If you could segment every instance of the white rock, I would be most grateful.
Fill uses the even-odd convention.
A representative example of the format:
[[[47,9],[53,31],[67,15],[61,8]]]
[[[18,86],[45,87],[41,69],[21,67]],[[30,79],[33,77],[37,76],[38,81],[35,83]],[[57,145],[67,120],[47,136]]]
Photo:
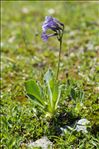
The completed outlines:
[[[86,119],[81,119],[77,122],[75,130],[79,131],[77,132],[82,131],[83,133],[87,133],[88,131],[87,130],[87,126],[85,125],[87,125],[91,122]]]
[[[80,125],[84,125],[89,124],[90,120],[89,122],[88,120],[84,118],[82,119],[81,119],[76,123]]]
[[[36,147],[41,147],[43,149],[52,149],[52,142],[45,136],[43,137],[42,138],[37,140],[34,142],[29,143],[28,146],[29,147],[31,148]]]
[[[66,124],[65,128],[60,127],[62,128],[60,128],[62,132],[61,136],[62,135],[63,136],[65,134],[69,132],[70,134],[71,132],[76,130],[77,132],[82,131],[82,133],[88,133],[87,129],[87,125],[91,122],[84,118],[79,120],[78,119],[78,123],[77,121],[76,123],[73,128],[73,125],[72,127],[67,125]]]

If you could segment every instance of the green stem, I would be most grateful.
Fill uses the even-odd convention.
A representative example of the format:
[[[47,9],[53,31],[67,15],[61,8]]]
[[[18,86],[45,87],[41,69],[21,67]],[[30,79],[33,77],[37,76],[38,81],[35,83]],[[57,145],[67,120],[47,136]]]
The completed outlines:
[[[64,31],[64,25],[63,27],[62,34],[59,30],[59,36],[60,46],[59,53],[58,64],[57,73],[56,80],[58,80],[59,73],[60,67],[61,56],[62,44],[62,39]]]
[[[57,73],[56,80],[58,80],[59,71],[60,67],[61,54],[62,46],[62,37],[60,40],[60,46],[59,53],[58,64]]]

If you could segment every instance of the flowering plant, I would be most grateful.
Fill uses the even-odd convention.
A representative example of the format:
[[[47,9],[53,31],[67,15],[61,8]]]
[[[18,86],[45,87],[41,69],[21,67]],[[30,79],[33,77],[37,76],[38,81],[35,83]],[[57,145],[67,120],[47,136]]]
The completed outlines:
[[[43,31],[41,36],[44,41],[47,41],[49,37],[51,37],[56,36],[58,40],[60,43],[59,57],[58,62],[58,66],[56,79],[58,79],[59,70],[60,66],[60,60],[62,45],[62,39],[64,31],[64,24],[57,20],[57,19],[50,16],[46,16],[45,19],[44,24],[43,22],[42,29]],[[47,30],[49,30],[49,29],[53,31],[53,33],[51,34],[47,34]]]
[[[28,97],[33,100],[33,102],[36,108],[37,109],[43,112],[46,116],[47,117],[53,117],[55,113],[56,113],[59,106],[60,97],[61,93],[61,85],[58,85],[58,82],[54,80],[53,74],[51,70],[49,70],[45,73],[44,78],[44,88],[34,80],[29,80],[25,82],[25,86],[27,94]],[[56,19],[52,17],[48,16],[45,19],[45,21],[42,26],[42,30],[43,30],[42,36],[41,36],[44,41],[47,41],[49,37],[56,36],[58,40],[60,43],[60,48],[59,55],[58,66],[56,80],[58,80],[59,69],[60,65],[60,58],[61,52],[62,40],[64,29],[64,24],[60,22]],[[53,31],[53,33],[51,34],[47,34],[47,30],[49,29]]]

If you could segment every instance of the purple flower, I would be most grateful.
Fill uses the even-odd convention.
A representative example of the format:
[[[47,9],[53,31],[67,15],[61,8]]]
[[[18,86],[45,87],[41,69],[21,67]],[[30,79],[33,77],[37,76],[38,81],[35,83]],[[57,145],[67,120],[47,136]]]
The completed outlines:
[[[63,30],[64,24],[58,21],[57,19],[50,16],[46,16],[45,19],[44,24],[43,22],[42,28],[43,32],[41,38],[45,41],[47,41],[49,37],[56,36],[58,35],[60,30]],[[51,30],[55,32],[52,34],[48,34],[50,35],[46,34],[46,32],[49,28]]]
[[[58,34],[56,33],[47,35],[45,32],[43,32],[41,38],[45,41],[47,41],[49,37],[56,36]]]

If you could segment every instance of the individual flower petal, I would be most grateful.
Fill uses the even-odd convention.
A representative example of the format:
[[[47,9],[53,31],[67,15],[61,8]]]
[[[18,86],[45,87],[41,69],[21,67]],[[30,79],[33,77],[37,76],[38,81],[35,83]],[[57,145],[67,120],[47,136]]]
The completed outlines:
[[[41,36],[41,38],[45,41],[49,40],[48,39],[48,35],[47,34],[43,32]]]
[[[52,30],[54,29],[55,31],[62,28],[59,26],[64,24],[62,23],[60,23],[57,19],[50,16],[46,16],[45,19],[45,20],[42,26],[42,30],[45,31],[49,29],[53,29]]]
[[[41,36],[41,38],[45,41],[47,41],[49,37],[56,36],[58,34],[56,33],[47,35],[44,31]]]
[[[43,23],[49,23],[49,24],[54,26],[55,25],[60,25],[64,26],[64,24],[57,20],[57,19],[50,16],[46,16],[45,18],[45,22]]]
[[[55,31],[59,28],[57,27],[53,27],[48,24],[44,24],[42,27],[43,32],[45,32],[49,29],[51,29],[51,30]]]

